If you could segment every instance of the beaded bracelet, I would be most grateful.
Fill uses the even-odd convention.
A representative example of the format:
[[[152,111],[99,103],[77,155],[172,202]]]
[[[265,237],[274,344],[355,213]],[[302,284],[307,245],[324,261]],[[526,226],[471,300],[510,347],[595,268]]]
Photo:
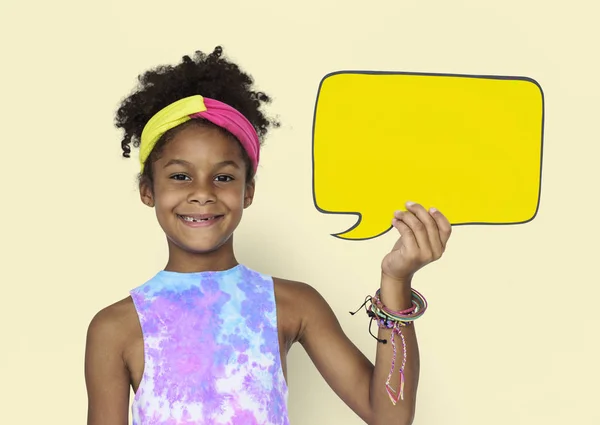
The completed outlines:
[[[379,328],[391,330],[391,336],[390,340],[393,350],[391,368],[386,381],[386,390],[390,399],[395,406],[399,400],[404,400],[404,388],[405,378],[404,371],[407,355],[405,338],[402,332],[401,328],[411,325],[417,319],[423,316],[427,308],[427,301],[418,291],[411,289],[411,295],[412,306],[408,309],[401,311],[394,311],[389,309],[381,302],[379,288],[374,295],[366,297],[365,302],[354,312],[349,313],[354,315],[364,306],[370,319],[369,326],[369,333],[379,342],[385,344],[387,340],[378,338],[372,333],[371,328],[373,320],[375,320]],[[401,338],[403,349],[403,358],[401,367],[399,368],[400,382],[400,387],[398,392],[391,387],[390,382],[392,377],[396,362],[397,353],[395,339],[395,334]],[[371,304],[366,308],[367,302]]]

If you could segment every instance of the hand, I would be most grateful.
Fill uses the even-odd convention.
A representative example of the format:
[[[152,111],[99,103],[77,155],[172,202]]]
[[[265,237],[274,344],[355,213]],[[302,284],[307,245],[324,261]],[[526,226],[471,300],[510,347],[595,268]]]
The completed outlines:
[[[382,262],[382,270],[383,274],[394,280],[410,283],[414,273],[424,266],[439,259],[445,251],[446,245],[451,233],[451,225],[445,216],[440,212],[434,209],[427,210],[420,205],[408,202],[406,211],[396,211],[391,225],[398,230],[400,237],[389,254],[385,256]]]

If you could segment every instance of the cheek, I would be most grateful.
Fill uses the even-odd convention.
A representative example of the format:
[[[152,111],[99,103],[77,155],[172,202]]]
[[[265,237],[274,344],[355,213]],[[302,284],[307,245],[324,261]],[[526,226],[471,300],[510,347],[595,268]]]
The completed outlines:
[[[155,196],[155,203],[157,210],[169,210],[173,208],[177,205],[182,202],[182,199],[185,199],[185,195],[181,191],[173,190],[163,190],[158,191],[157,189]]]
[[[244,205],[244,201],[245,193],[243,188],[236,188],[232,190],[228,190],[223,192],[220,197],[223,202],[227,203],[228,207],[235,210],[242,209]]]

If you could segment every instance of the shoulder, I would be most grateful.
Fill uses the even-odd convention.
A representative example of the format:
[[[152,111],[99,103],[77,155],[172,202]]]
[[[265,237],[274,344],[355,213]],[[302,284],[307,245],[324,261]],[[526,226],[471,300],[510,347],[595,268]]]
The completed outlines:
[[[126,363],[124,354],[129,333],[133,304],[131,299],[127,298],[100,310],[92,319],[89,325],[87,337],[85,359],[85,378],[88,395],[88,423],[116,423],[123,424],[127,422],[127,411],[129,404],[129,391],[130,375]]]
[[[136,311],[131,297],[130,296],[102,309],[94,315],[89,324],[87,337],[90,343],[98,342],[107,343],[114,347],[124,347],[130,333],[135,326],[137,319]]]
[[[277,290],[278,289],[282,292],[288,295],[295,296],[313,296],[318,293],[315,288],[308,284],[303,282],[280,278],[278,277],[273,277],[273,281]]]
[[[321,303],[325,301],[319,292],[312,286],[304,282],[296,281],[275,277],[273,277],[274,286],[276,294],[282,301],[292,303],[294,306],[307,307],[315,303]]]
[[[307,333],[314,325],[322,320],[335,320],[335,317],[328,303],[316,288],[307,283],[273,277],[275,292],[278,302],[289,315],[295,318],[298,323],[298,333],[297,340],[302,343]]]

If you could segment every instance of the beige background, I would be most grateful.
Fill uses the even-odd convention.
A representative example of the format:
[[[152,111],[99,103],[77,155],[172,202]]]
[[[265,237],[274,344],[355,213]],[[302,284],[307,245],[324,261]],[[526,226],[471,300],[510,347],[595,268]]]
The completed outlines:
[[[428,297],[431,307],[418,326],[423,361],[416,425],[599,424],[600,347],[598,305],[600,293],[597,266],[599,230],[598,116],[600,111],[598,2],[488,1],[379,1],[369,8],[366,1],[179,1],[170,6],[164,1],[3,1],[0,9],[2,148],[0,174],[2,186],[0,332],[0,424],[85,424],[86,398],[83,374],[84,337],[90,318],[101,308],[121,298],[165,264],[165,243],[151,211],[140,204],[135,187],[136,160],[121,159],[120,134],[112,125],[118,101],[130,91],[138,73],[159,63],[179,61],[181,55],[223,44],[231,57],[254,75],[259,87],[276,97],[270,111],[279,115],[286,126],[272,134],[265,146],[255,205],[249,210],[235,238],[239,259],[264,272],[311,283],[327,297],[351,338],[373,359],[376,345],[366,330],[366,318],[347,314],[378,286],[379,262],[396,238],[392,233],[366,242],[340,241],[328,235],[351,227],[354,217],[322,215],[313,207],[311,187],[311,127],[316,90],[323,75],[334,70],[353,69],[530,76],[541,84],[547,97],[542,207],[533,223],[509,227],[457,227],[445,258],[420,272],[414,284]],[[290,415],[294,424],[359,424],[359,419],[330,392],[299,345],[290,353]]]

